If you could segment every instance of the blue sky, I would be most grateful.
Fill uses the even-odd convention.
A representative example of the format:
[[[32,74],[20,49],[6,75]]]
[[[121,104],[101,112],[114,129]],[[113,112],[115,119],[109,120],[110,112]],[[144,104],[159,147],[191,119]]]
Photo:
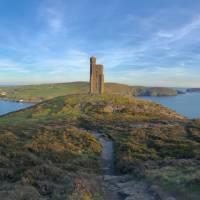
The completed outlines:
[[[188,87],[200,87],[200,0],[99,0],[0,0],[0,84],[22,84],[55,82],[88,81],[89,77],[89,58],[92,54],[97,56],[98,63],[104,64],[105,68],[105,79],[109,82],[114,82],[127,83],[133,85]]]

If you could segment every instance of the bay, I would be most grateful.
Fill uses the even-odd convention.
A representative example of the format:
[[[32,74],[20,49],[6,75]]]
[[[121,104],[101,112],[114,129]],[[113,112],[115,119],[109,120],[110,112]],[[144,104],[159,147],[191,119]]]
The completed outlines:
[[[190,92],[192,93],[188,93],[175,96],[159,97],[139,97],[143,99],[152,101],[163,105],[191,119],[200,118],[200,93],[196,92]]]
[[[26,108],[32,106],[30,105],[34,105],[30,103],[16,102],[1,100],[0,101],[0,115],[8,114],[6,113],[12,112]]]

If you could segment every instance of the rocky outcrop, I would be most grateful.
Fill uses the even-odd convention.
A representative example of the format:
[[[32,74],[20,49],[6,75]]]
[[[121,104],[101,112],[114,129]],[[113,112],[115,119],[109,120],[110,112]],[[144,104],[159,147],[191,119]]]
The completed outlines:
[[[108,193],[112,194],[115,198],[126,200],[159,200],[160,198],[158,194],[150,189],[144,182],[140,181],[133,180],[131,177],[127,176],[110,176],[108,175],[103,177],[104,179],[104,187],[106,188],[107,192]],[[111,197],[110,199],[115,200],[117,200]]]

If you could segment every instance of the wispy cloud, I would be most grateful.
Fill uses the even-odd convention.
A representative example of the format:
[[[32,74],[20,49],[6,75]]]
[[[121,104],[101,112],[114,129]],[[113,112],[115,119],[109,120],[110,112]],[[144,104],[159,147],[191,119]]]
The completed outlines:
[[[52,1],[46,1],[48,0],[44,1],[43,2],[39,8],[39,17],[47,26],[51,32],[56,33],[62,31],[65,29],[64,20],[64,10],[62,6],[62,1],[58,0],[57,3]]]
[[[144,5],[130,0],[125,4],[121,1],[110,1],[109,3],[105,0],[94,2],[91,0],[76,2],[77,1],[53,0],[45,0],[36,2],[32,8],[30,4],[25,10],[23,18],[19,15],[16,22],[14,16],[10,22],[10,26],[0,23],[0,37],[1,42],[0,47],[0,81],[5,79],[5,75],[15,82],[20,80],[38,82],[53,82],[79,80],[88,80],[89,64],[89,57],[96,54],[98,63],[104,64],[106,73],[106,81],[117,81],[131,84],[170,85],[170,79],[174,85],[189,84],[189,79],[192,84],[200,85],[199,68],[200,59],[199,54],[200,38],[199,40],[200,28],[200,16],[196,9],[182,8],[175,0],[173,10],[171,4],[165,7],[161,5],[156,9],[158,5],[153,3],[151,5],[144,3]],[[0,22],[2,22],[2,16],[0,12]],[[184,14],[183,10],[187,10],[187,14]]]
[[[11,60],[4,59],[0,59],[0,72],[12,72],[23,73],[27,73],[30,71],[24,67],[22,67],[22,65],[18,63]]]
[[[200,33],[200,17],[199,15],[195,17],[194,18],[191,22],[186,24],[182,27],[177,29],[168,31],[166,30],[164,31],[162,30],[157,33],[156,34],[157,37],[163,39],[161,38],[167,39],[169,43],[184,39],[185,38],[189,35],[193,33],[195,31],[199,31]]]

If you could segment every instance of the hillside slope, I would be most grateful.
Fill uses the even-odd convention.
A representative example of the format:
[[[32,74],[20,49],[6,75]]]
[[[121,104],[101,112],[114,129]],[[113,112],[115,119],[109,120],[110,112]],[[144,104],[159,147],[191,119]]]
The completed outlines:
[[[0,117],[0,199],[28,199],[53,199],[83,200],[88,199],[93,200],[106,199],[103,192],[101,183],[98,159],[102,148],[98,141],[92,136],[91,132],[94,131],[105,134],[114,141],[116,157],[115,166],[116,174],[128,174],[135,180],[140,180],[147,183],[153,192],[155,192],[162,199],[167,196],[173,196],[179,200],[190,199],[197,200],[199,196],[200,148],[200,121],[191,121],[161,105],[146,101],[115,95],[92,96],[88,95],[69,95],[42,102],[30,108],[16,112]]]
[[[85,82],[71,82],[73,83],[68,83],[48,84],[36,85],[18,86],[0,87],[0,96],[7,98],[11,100],[15,100],[17,101],[22,100],[28,102],[39,102],[44,100],[53,98],[59,96],[67,95],[72,94],[88,94],[89,90],[89,83]],[[177,91],[173,89],[169,88],[165,88],[157,87],[151,88],[139,86],[131,86],[123,84],[113,83],[106,83],[105,86],[105,93],[108,94],[116,94],[136,96],[172,96],[177,95]]]

